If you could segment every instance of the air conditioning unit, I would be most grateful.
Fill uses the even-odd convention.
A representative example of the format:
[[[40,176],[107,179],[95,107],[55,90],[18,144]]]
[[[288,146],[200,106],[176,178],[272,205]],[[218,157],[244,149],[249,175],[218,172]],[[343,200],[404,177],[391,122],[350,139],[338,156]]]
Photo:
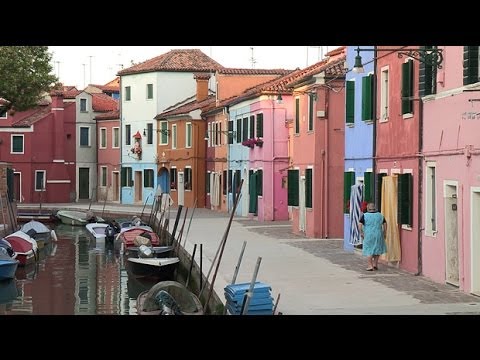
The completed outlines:
[[[317,117],[325,117],[325,111],[323,110],[318,110],[317,113]]]

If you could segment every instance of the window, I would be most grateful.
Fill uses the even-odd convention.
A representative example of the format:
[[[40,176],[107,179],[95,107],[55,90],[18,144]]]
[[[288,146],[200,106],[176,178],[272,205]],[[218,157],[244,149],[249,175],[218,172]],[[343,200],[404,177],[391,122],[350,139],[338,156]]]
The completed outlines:
[[[402,64],[402,89],[401,93],[402,99],[402,115],[407,114],[412,114],[413,112],[413,79],[413,60],[409,58],[409,60]]]
[[[237,143],[241,143],[242,141],[242,131],[241,133],[242,127],[242,122],[241,118],[237,118],[239,119],[236,119],[236,141]]]
[[[126,86],[125,89],[125,101],[130,101],[131,99],[131,88],[130,86]]]
[[[146,91],[147,95],[147,99],[153,99],[153,84],[147,84],[147,88]]]
[[[424,96],[434,94],[436,93],[437,75],[437,70],[436,66],[432,65],[427,65],[429,62],[429,60],[432,56],[432,54],[428,54],[428,49],[436,49],[436,46],[425,46],[425,50],[427,52],[425,56],[426,60],[425,62],[421,62],[419,66],[419,90],[420,96]]]
[[[381,74],[381,110],[380,108],[381,114],[381,121],[387,121],[389,116],[389,72],[388,67],[382,69]]]
[[[154,186],[154,173],[153,169],[145,169],[144,172],[144,187],[147,188],[153,188]]]
[[[233,121],[228,121],[228,144],[233,144],[233,139],[234,125]]]
[[[126,139],[125,144],[127,145],[131,145],[131,125],[125,125],[125,133]]]
[[[112,134],[113,139],[112,140],[113,148],[119,148],[120,137],[119,128],[117,127],[112,128],[113,131]]]
[[[175,124],[173,125],[172,126],[172,149],[176,149],[177,147],[177,125]]]
[[[0,108],[0,118],[2,119],[6,119],[7,117],[7,110],[5,108],[1,107]]]
[[[299,170],[288,170],[288,186],[287,184],[288,190],[288,206],[298,206],[299,204]]]
[[[313,131],[313,127],[314,111],[314,103],[316,95],[317,94],[309,94],[308,97],[308,131]]]
[[[162,130],[160,133],[160,144],[163,145],[167,145],[168,143],[168,137],[167,133],[168,127],[168,122],[166,121],[161,121],[160,124],[160,129]]]
[[[89,136],[90,128],[88,127],[80,127],[80,146],[90,146],[90,140]]]
[[[177,188],[177,180],[178,178],[177,173],[177,169],[175,168],[171,168],[170,171],[170,183],[171,181],[170,188],[172,190],[176,190]]]
[[[24,135],[12,135],[11,138],[11,153],[14,154],[23,154],[24,152]]]
[[[263,113],[261,113],[256,115],[256,136],[259,137],[263,137]]]
[[[38,170],[36,171],[35,172],[35,191],[45,191],[46,183],[45,184],[46,176],[46,171],[44,170]]]
[[[186,146],[187,148],[191,148],[192,146],[192,123],[186,123]]]
[[[87,112],[87,99],[81,98],[80,101],[80,112]]]
[[[222,185],[223,195],[226,195],[227,193],[227,170],[224,170],[223,173],[222,182],[223,180]]]
[[[153,125],[152,123],[148,123],[147,126],[147,144],[153,144]]]
[[[107,168],[106,166],[102,166],[101,169],[101,185],[102,187],[106,187],[107,185]]]
[[[126,187],[132,187],[134,183],[133,184],[132,168],[130,167],[122,167],[121,172],[121,186]]]
[[[250,118],[249,131],[250,129],[249,138],[254,138],[255,136],[255,116],[253,115],[251,115]]]
[[[373,73],[366,76],[362,77],[362,121],[373,121],[373,99],[374,77]]]
[[[347,80],[349,81],[346,81],[346,123],[349,124],[354,124],[354,116],[355,108],[354,110],[355,98],[355,81],[351,80]]]
[[[412,226],[413,214],[413,177],[411,173],[407,173],[405,174],[398,174],[398,196],[397,209],[398,223],[402,225],[407,225]]]
[[[185,190],[192,190],[192,182],[193,178],[192,175],[192,171],[191,167],[185,167],[184,176],[184,186]]]
[[[312,190],[313,186],[312,181],[312,177],[313,169],[308,167],[305,171],[305,204],[306,208],[312,208]]]
[[[243,125],[242,132],[242,141],[244,141],[248,139],[248,117],[244,117],[246,118],[243,118],[243,122],[242,127]]]
[[[298,134],[300,131],[300,99],[297,97],[295,100],[295,134]]]
[[[427,162],[426,167],[426,231],[428,235],[433,235],[437,232],[436,223],[436,166],[435,162]]]
[[[105,149],[107,146],[107,129],[105,128],[100,128],[100,136],[99,134],[100,140],[100,148]]]
[[[343,209],[344,207],[344,213],[349,213],[350,205],[351,185],[352,187],[355,183],[355,172],[353,171],[346,171],[348,172],[344,172],[344,200],[343,205],[344,203]]]
[[[478,82],[479,80],[479,46],[464,46],[463,63],[463,84],[466,85]]]

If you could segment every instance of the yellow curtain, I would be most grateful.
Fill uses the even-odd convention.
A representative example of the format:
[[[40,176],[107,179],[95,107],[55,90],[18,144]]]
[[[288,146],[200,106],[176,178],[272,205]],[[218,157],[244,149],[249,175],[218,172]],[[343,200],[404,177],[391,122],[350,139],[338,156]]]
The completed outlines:
[[[386,243],[387,247],[387,253],[381,257],[389,262],[397,261],[401,261],[401,248],[397,216],[397,202],[398,194],[397,190],[398,184],[398,179],[396,175],[392,176],[386,176],[382,178],[381,201],[381,211],[385,218],[387,223]]]

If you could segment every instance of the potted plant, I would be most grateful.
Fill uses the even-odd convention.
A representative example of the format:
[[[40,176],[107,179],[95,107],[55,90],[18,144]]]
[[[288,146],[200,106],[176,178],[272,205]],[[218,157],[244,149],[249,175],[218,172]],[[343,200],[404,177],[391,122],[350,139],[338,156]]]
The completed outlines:
[[[263,139],[259,138],[256,138],[255,141],[255,145],[258,145],[256,146],[262,147],[263,145]]]
[[[248,146],[247,147],[253,148],[255,144],[255,139],[248,139],[242,142],[243,147],[244,146]]]

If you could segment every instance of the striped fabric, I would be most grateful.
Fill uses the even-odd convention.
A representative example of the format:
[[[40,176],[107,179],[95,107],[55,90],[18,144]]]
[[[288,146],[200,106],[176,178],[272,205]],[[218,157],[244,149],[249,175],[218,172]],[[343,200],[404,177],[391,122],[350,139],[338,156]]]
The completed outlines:
[[[351,186],[350,207],[350,237],[349,242],[353,245],[358,245],[362,243],[362,240],[359,233],[359,229],[358,225],[360,218],[362,214],[361,208],[361,204],[363,200],[363,184],[359,184]]]

